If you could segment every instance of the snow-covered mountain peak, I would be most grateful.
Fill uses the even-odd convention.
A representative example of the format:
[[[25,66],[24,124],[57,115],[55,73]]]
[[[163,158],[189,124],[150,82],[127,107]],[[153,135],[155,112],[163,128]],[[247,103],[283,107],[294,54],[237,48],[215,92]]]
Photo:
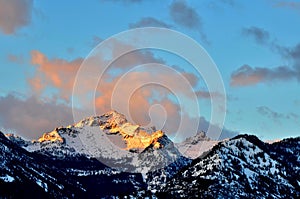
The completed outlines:
[[[126,117],[124,115],[113,110],[104,114],[100,116],[93,116],[86,118],[75,124],[67,127],[67,128],[72,129],[72,128],[81,131],[80,129],[85,129],[91,127],[97,127],[99,132],[104,132],[107,137],[117,146],[129,151],[141,152],[151,145],[156,148],[163,147],[163,145],[158,142],[158,139],[162,137],[164,134],[161,130],[156,131],[155,128],[149,129],[145,129],[139,125],[133,124],[127,121]],[[53,135],[52,137],[56,136],[55,131],[53,131]],[[101,133],[98,134],[100,137]]]
[[[190,158],[194,159],[209,151],[214,146],[218,143],[220,142],[218,141],[212,140],[208,137],[207,137],[205,132],[201,131],[202,132],[198,132],[196,135],[186,138],[183,142],[179,143],[176,143],[176,146],[181,153],[187,157]]]
[[[90,126],[98,126],[100,125],[100,121],[101,121],[99,116],[92,116],[87,118],[86,118],[75,124],[71,125],[70,124],[67,128],[75,127],[78,128],[82,128],[82,127],[87,125]]]
[[[119,113],[118,112],[113,110],[114,111],[111,111],[103,115],[104,119],[105,117],[106,119],[105,121],[108,126],[109,127],[113,128],[117,126],[120,126],[126,123],[127,123],[127,119],[126,118],[123,114]]]
[[[195,144],[194,145],[198,143],[199,142],[204,141],[208,141],[212,140],[208,137],[207,137],[205,132],[203,131],[198,132],[195,136],[194,136],[186,138],[185,142],[187,142],[191,144]]]
[[[59,127],[50,132],[45,133],[38,139],[27,145],[22,147],[31,152],[35,152],[57,157],[62,159],[67,157],[82,156],[90,158],[95,158],[110,167],[133,172],[141,172],[145,173],[149,171],[164,167],[176,161],[178,165],[186,164],[184,159],[180,153],[175,147],[172,141],[160,130],[153,128],[147,128],[128,122],[124,115],[115,111],[111,111],[102,115],[88,117],[75,124],[65,127]],[[182,158],[182,163],[180,162]]]
[[[117,126],[121,126],[123,124],[127,122],[127,121],[126,117],[122,114],[114,110],[112,110],[100,116],[94,116],[88,117],[75,124],[68,126],[70,128],[72,127],[81,128],[84,126],[102,126],[102,128],[106,129],[113,128]]]

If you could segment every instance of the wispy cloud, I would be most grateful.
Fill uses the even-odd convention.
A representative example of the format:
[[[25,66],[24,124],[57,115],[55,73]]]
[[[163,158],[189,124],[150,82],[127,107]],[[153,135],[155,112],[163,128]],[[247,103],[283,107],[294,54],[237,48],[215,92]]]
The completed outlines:
[[[5,34],[9,35],[13,34],[20,28],[27,25],[31,22],[31,16],[33,8],[33,0],[0,0],[0,30]]]
[[[132,28],[151,27],[158,27],[171,28],[172,26],[162,21],[152,17],[146,17],[142,18],[138,21],[135,23],[133,23],[129,24],[129,27]]]
[[[294,113],[289,113],[287,114],[281,113],[274,111],[268,107],[266,106],[261,106],[257,107],[257,112],[264,116],[265,116],[277,123],[281,123],[282,120],[290,120],[298,122],[298,121],[300,118],[300,116]]]
[[[99,1],[106,2],[115,2],[128,4],[135,3],[140,3],[146,0],[101,0]]]
[[[243,35],[253,37],[257,43],[264,44],[268,42],[269,42],[270,37],[269,32],[261,28],[260,28],[253,26],[248,28],[244,28],[243,27],[242,32]]]
[[[259,67],[252,67],[248,65],[243,65],[231,74],[231,78],[230,85],[235,87],[240,86],[246,86],[255,85],[259,83],[270,83],[276,81],[286,81],[294,78],[294,79],[298,78],[298,73],[293,69],[286,66],[281,66],[273,68]]]
[[[264,46],[268,48],[275,53],[279,54],[281,56],[286,59],[287,59],[292,62],[294,68],[298,71],[300,70],[300,43],[298,43],[294,46],[288,47],[289,46],[284,46],[279,44],[276,38],[271,38],[270,33],[267,31],[263,29],[258,27],[253,26],[249,28],[245,28],[241,31],[243,32],[245,36],[253,37],[255,41],[259,44]]]
[[[297,99],[293,101],[294,105],[299,106],[300,106],[300,100],[298,99]]]
[[[9,54],[7,56],[7,60],[11,62],[19,64],[23,64],[24,63],[24,59],[21,55]]]
[[[173,20],[178,24],[185,27],[192,29],[198,28],[202,26],[202,22],[201,18],[198,14],[195,9],[189,6],[185,1],[176,0],[171,4],[170,9],[170,14]]]
[[[239,132],[230,130],[226,128],[224,128],[220,129],[220,128],[218,125],[212,124],[207,120],[203,117],[200,117],[198,129],[198,132],[202,131],[207,132],[209,127],[210,126],[212,134],[208,135],[211,138],[217,140],[222,140],[227,138],[231,138],[239,134]],[[185,119],[184,117],[183,122],[184,124],[188,126],[193,120],[192,118]],[[186,134],[189,136],[193,136],[192,132],[187,132]],[[213,132],[220,132],[221,130],[221,134],[220,135]]]
[[[198,31],[200,34],[201,38],[204,42],[209,43],[207,39],[207,37],[203,30],[203,25],[202,20],[200,16],[194,8],[188,5],[186,1],[182,0],[174,0],[170,6],[170,10],[169,12],[171,17],[175,23],[183,27],[194,30]]]
[[[280,81],[287,81],[296,80],[300,81],[300,43],[293,47],[286,47],[278,44],[275,39],[271,39],[269,32],[261,28],[257,27],[252,27],[248,28],[244,28],[241,33],[245,36],[251,37],[259,44],[265,46],[285,59],[289,60],[290,65],[285,65],[273,67],[269,68],[270,67],[258,66],[255,67],[245,64],[239,67],[239,68],[232,72],[231,77],[230,86],[246,86],[255,85],[261,83],[265,83],[269,84]]]
[[[272,6],[282,8],[286,8],[294,10],[300,11],[300,2],[298,1],[278,1],[272,4],[274,5]]]
[[[208,8],[214,10],[216,12],[220,12],[220,11],[225,9],[229,7],[230,8],[239,8],[241,7],[239,3],[239,1],[233,0],[210,0],[212,1],[207,1],[206,4]]]
[[[101,41],[102,43],[103,39],[97,36],[93,36],[92,41],[88,44],[92,47],[93,47],[97,46]]]
[[[196,96],[200,99],[210,99],[214,98],[219,99],[223,99],[227,96],[225,96],[220,93],[216,92],[212,92],[201,90],[195,92]]]
[[[225,4],[227,4],[231,6],[235,6],[236,5],[236,1],[234,0],[221,0],[219,1]]]

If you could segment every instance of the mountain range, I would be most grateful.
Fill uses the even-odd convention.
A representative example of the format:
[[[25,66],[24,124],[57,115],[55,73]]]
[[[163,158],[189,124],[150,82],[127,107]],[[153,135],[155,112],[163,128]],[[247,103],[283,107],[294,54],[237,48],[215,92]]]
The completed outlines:
[[[145,197],[154,198],[300,198],[300,137],[284,139],[273,143],[267,143],[260,140],[255,135],[239,135],[233,138],[220,141],[211,140],[202,131],[180,143],[173,143],[163,131],[145,127],[129,123],[124,116],[114,110],[100,116],[92,116],[72,125],[65,127],[59,127],[50,132],[44,133],[38,140],[28,141],[16,135],[0,133],[0,198],[7,198],[131,198]]]

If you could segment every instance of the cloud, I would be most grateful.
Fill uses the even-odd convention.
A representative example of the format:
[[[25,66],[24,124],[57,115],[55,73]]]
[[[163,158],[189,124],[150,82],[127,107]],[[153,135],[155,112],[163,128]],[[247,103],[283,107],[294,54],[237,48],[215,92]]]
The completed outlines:
[[[214,0],[210,1],[206,1],[208,2],[206,4],[208,8],[214,10],[215,12],[219,12],[227,7],[228,8],[236,8],[241,7],[237,1],[235,0]]]
[[[210,126],[211,130],[211,134],[208,134],[206,135],[214,140],[222,140],[227,138],[231,138],[239,134],[237,131],[230,130],[224,127],[222,129],[219,125],[215,124],[211,124],[206,118],[201,116],[199,121],[198,132],[205,131],[203,132],[208,132],[208,129]],[[189,122],[190,122],[194,119],[190,118],[188,118],[190,119],[186,121]],[[188,133],[186,133],[190,135],[188,136],[193,136],[192,134]],[[216,132],[221,132],[221,134],[217,134]]]
[[[70,97],[74,82],[74,79],[79,68],[81,63],[82,63],[83,59],[79,58],[71,61],[67,61],[63,59],[58,58],[49,60],[44,54],[39,51],[35,50],[31,52],[31,62],[36,68],[36,73],[34,77],[29,78],[29,82],[32,88],[35,93],[40,93],[44,89],[51,87],[59,88],[59,94],[64,100],[68,101]]]
[[[120,57],[112,64],[112,68],[116,68],[124,70],[127,69],[131,68],[134,66],[135,66],[148,63],[156,63],[165,64],[165,62],[164,60],[160,58],[155,56],[153,52],[149,51],[141,50],[137,51],[134,51]],[[118,49],[115,50],[114,54],[118,54]],[[121,45],[120,48],[122,48]]]
[[[257,43],[264,44],[268,42],[269,42],[270,37],[269,32],[268,32],[265,30],[264,29],[253,26],[249,28],[243,28],[242,30],[242,34],[246,36],[250,36],[254,38]]]
[[[293,101],[294,105],[299,106],[300,106],[300,100],[298,99],[297,99]]]
[[[296,80],[300,83],[300,43],[292,47],[288,47],[278,44],[276,39],[270,39],[270,34],[266,30],[256,27],[251,27],[242,29],[243,35],[252,37],[259,44],[268,47],[272,51],[278,54],[283,58],[289,61],[289,65],[278,66],[270,68],[268,67],[253,67],[246,64],[239,67],[239,68],[232,72],[231,77],[230,86],[246,86],[255,85],[261,83],[272,83],[275,81],[287,81]]]
[[[259,112],[262,115],[269,117],[269,118],[275,120],[273,121],[277,121],[281,119],[285,118],[285,115],[281,113],[276,112],[265,106],[261,106],[257,107],[258,114]]]
[[[272,83],[275,81],[284,81],[292,79],[298,78],[299,75],[298,72],[293,69],[286,66],[281,66],[273,68],[256,67],[252,67],[248,65],[243,65],[232,73],[231,76],[230,86],[246,86],[255,85],[261,83]]]
[[[136,3],[140,3],[146,0],[102,0],[100,1],[106,2],[110,2],[123,3],[127,4]]]
[[[35,50],[31,52],[31,62],[35,68],[35,72],[34,76],[29,78],[28,81],[32,89],[35,94],[40,94],[44,92],[49,88],[57,88],[59,97],[63,99],[67,102],[69,101],[73,87],[76,75],[83,60],[82,58],[77,58],[69,61],[64,59],[59,58],[55,58],[49,59],[46,55],[39,51]],[[148,63],[165,63],[161,58],[156,58],[152,52],[134,51],[118,58],[112,65],[111,68],[124,71],[125,72],[129,69],[137,65]],[[92,75],[99,74],[95,67],[89,67],[94,70],[87,74],[83,74],[87,76],[85,82],[81,82],[85,85],[85,91],[93,91],[92,85],[90,77]],[[119,48],[113,48],[113,54],[118,54],[117,50],[126,46],[118,45]],[[108,63],[106,61],[101,59],[97,64],[104,65]],[[109,77],[111,78],[104,81],[111,81],[109,80],[116,77]]]
[[[103,82],[101,87],[97,90],[102,94],[96,99],[96,107],[99,112],[105,112],[111,109],[110,101],[115,100],[118,106],[117,110],[123,113],[125,113],[129,103],[129,106],[130,113],[133,122],[143,125],[152,125],[160,127],[162,122],[164,122],[163,129],[169,136],[173,137],[175,132],[177,132],[179,125],[182,120],[185,132],[178,132],[180,134],[179,139],[192,136],[195,130],[207,130],[209,122],[204,119],[206,118],[200,118],[200,123],[198,129],[192,129],[198,118],[189,114],[185,108],[180,106],[178,102],[170,100],[169,96],[179,97],[179,100],[182,100],[178,94],[186,93],[185,97],[190,95],[189,94],[182,85],[182,81],[172,74],[171,74],[166,71],[161,70],[157,73],[152,73],[148,71],[143,71],[133,72],[125,76],[126,82],[117,84],[122,75],[120,77],[116,77],[113,82]],[[198,98],[205,99],[211,99],[211,97],[221,98],[224,97],[216,92],[209,93],[206,91],[191,91],[194,92]],[[143,82],[160,82],[164,87],[150,84],[135,91],[130,97],[130,102],[126,96],[134,88],[138,88],[139,85],[143,85]],[[221,138],[228,137],[232,135],[236,135],[236,133],[227,129],[223,129]],[[154,105],[159,105],[165,110],[156,109],[149,109]],[[216,125],[212,126],[214,132],[218,132],[219,127]],[[169,88],[172,88],[177,93],[171,94]],[[218,135],[208,135],[218,140]],[[153,99],[154,93],[158,93],[158,98]],[[190,106],[184,100],[184,106]],[[113,92],[117,92],[116,96],[112,97]],[[153,117],[150,117],[149,110],[151,110]],[[182,75],[186,77],[190,75]],[[114,88],[118,86],[118,90]]]
[[[170,7],[170,14],[173,20],[178,24],[191,29],[194,29],[202,26],[201,18],[200,17],[196,11],[191,7],[188,6],[185,1],[180,1],[177,0],[173,1]]]
[[[299,43],[293,47],[289,47],[281,46],[277,44],[273,44],[274,47],[273,48],[284,58],[288,60],[290,64],[293,71],[294,71],[294,76],[293,74],[292,78],[296,78],[299,83],[300,81],[300,43]]]
[[[274,47],[280,55],[284,58],[288,59],[292,61],[294,65],[293,65],[296,70],[299,71],[300,71],[300,43],[299,43],[293,47],[289,47],[281,46],[277,44],[276,45],[274,44],[275,47]]]
[[[273,4],[274,7],[286,8],[294,10],[298,10],[299,12],[300,8],[300,2],[294,1],[279,1]]]
[[[234,0],[222,0],[219,2],[225,3],[223,4],[227,4],[231,6],[235,6],[236,5],[236,1]]]
[[[225,96],[218,92],[212,92],[200,90],[196,91],[195,94],[196,94],[198,98],[203,99],[209,99],[213,98],[224,99]]]
[[[13,63],[22,64],[24,63],[24,61],[23,57],[19,55],[9,54],[7,56],[7,60]]]
[[[180,0],[174,0],[170,6],[170,10],[169,12],[171,17],[175,23],[183,27],[190,29],[199,31],[201,38],[203,41],[208,43],[206,35],[203,31],[203,26],[201,17],[199,16],[197,12],[194,8],[187,5],[186,1]]]
[[[219,125],[213,124],[212,124],[202,116],[199,118],[192,118],[187,115],[184,114],[183,117],[183,121],[182,121],[184,126],[187,126],[187,131],[183,133],[180,133],[176,135],[170,135],[170,137],[172,137],[175,142],[180,142],[184,140],[185,138],[193,136],[198,132],[205,131],[203,132],[208,132],[208,129],[210,126],[211,130],[210,134],[207,134],[207,136],[214,140],[222,140],[227,138],[231,138],[239,134],[237,131],[233,131],[228,129],[224,127],[222,129]],[[198,129],[197,127],[197,132],[194,132],[194,128],[189,130],[188,126],[192,123],[195,122],[199,122]],[[173,121],[175,126],[178,125],[178,121],[179,119]],[[221,134],[216,133],[221,131]]]
[[[239,134],[238,132],[230,130],[224,127],[224,128],[221,129],[221,135],[215,135],[217,134],[211,135],[207,135],[211,138],[217,140],[222,140],[227,138],[231,138]],[[218,125],[212,124],[203,117],[200,117],[200,121],[198,129],[198,132],[202,131],[207,132],[209,125],[211,125],[212,131],[212,132],[216,132],[220,131],[220,127]]]
[[[75,50],[73,47],[69,47],[65,50],[70,54],[73,54]]]
[[[0,30],[5,34],[9,35],[14,34],[17,30],[18,29],[27,25],[31,22],[31,16],[33,8],[33,0],[0,0]]]
[[[73,124],[72,110],[68,106],[52,101],[47,102],[39,99],[34,96],[25,99],[15,95],[11,94],[0,98],[0,125],[5,129],[9,129],[17,132],[17,134],[21,135],[29,139],[35,139],[39,136],[44,132],[50,131],[59,126]]]
[[[292,62],[293,66],[295,70],[300,71],[300,43],[296,44],[295,46],[289,47],[278,44],[277,40],[278,39],[274,38],[271,39],[270,34],[269,32],[261,28],[255,27],[252,27],[248,28],[244,28],[242,31],[243,35],[253,37],[256,42],[261,45],[263,45],[267,47],[272,51],[278,54],[284,58],[287,59]]]
[[[171,134],[176,132],[182,116],[186,119],[185,128],[189,129],[192,121],[195,121],[195,115],[192,116],[188,109],[180,107],[176,98],[178,94],[186,96],[184,103],[188,107],[191,96],[190,92],[194,92],[199,99],[210,99],[210,97],[214,97],[222,99],[223,96],[215,92],[208,93],[207,91],[197,90],[188,91],[184,86],[181,78],[185,78],[190,83],[192,88],[197,87],[199,80],[195,74],[181,70],[172,66],[166,68],[173,68],[177,73],[172,73],[168,70],[162,70],[162,68],[154,66],[145,66],[132,71],[133,67],[148,63],[166,64],[161,58],[155,56],[151,51],[135,51],[122,56],[113,63],[100,80],[98,87],[94,88],[93,80],[99,76],[98,68],[91,65],[87,66],[93,71],[85,72],[81,71],[82,81],[79,83],[83,85],[79,92],[83,99],[81,106],[84,110],[91,108],[91,93],[96,92],[95,103],[97,114],[102,114],[112,109],[111,103],[114,100],[118,106],[112,108],[132,118],[131,122],[137,123],[143,125],[148,125],[151,121],[152,125],[161,126],[162,121],[164,123],[163,130]],[[83,60],[79,58],[71,60],[67,60],[59,58],[50,58],[39,51],[31,51],[31,61],[36,70],[35,76],[28,78],[33,91],[36,95],[44,93],[50,88],[58,91],[58,98],[66,101],[70,100],[76,75],[79,68]],[[117,55],[119,50],[126,47],[127,44],[119,43],[117,42],[111,46],[112,50],[111,57]],[[95,66],[101,66],[107,64],[107,60],[101,56],[97,56],[97,62],[90,62]],[[153,122],[149,115],[149,111],[153,105],[159,105],[163,106],[165,110],[155,109],[151,113],[155,115]],[[163,86],[152,84],[144,85],[143,82],[160,82]],[[131,113],[127,114],[126,107],[129,107]],[[170,88],[174,88],[176,93],[172,93]],[[167,117],[164,117],[164,111],[167,115]]]
[[[105,112],[111,109],[111,101],[117,99],[118,111],[125,113],[129,104],[133,120],[137,123],[147,125],[150,121],[148,114],[151,105],[156,104],[163,104],[163,107],[169,107],[167,113],[171,118],[181,114],[175,110],[180,110],[179,105],[175,102],[169,99],[169,95],[172,95],[169,89],[173,89],[176,93],[173,95],[184,94],[189,97],[190,92],[186,91],[186,87],[182,86],[183,84],[179,77],[174,74],[168,72],[170,71],[155,69],[151,71],[146,69],[146,70],[135,71],[128,73],[125,77],[123,73],[117,77],[114,77],[113,81],[104,81],[100,82],[100,87],[96,90],[101,94],[96,100],[96,106],[99,112]],[[162,86],[151,83],[152,82],[159,82]],[[174,122],[174,125],[169,125],[169,127],[173,126],[172,131],[176,126]],[[144,85],[144,82],[150,82],[150,84]],[[126,96],[134,91],[130,97]],[[116,96],[112,97],[113,91]],[[156,92],[158,97],[154,98]]]
[[[300,118],[300,116],[294,113],[290,113],[286,114],[280,113],[272,110],[268,107],[264,106],[258,106],[257,109],[258,113],[271,119],[276,123],[281,123],[281,120],[292,120],[298,122],[298,121]]]
[[[103,41],[103,39],[97,36],[93,36],[92,41],[90,43],[91,48],[92,47],[96,47],[99,43]]]
[[[72,113],[72,109],[67,105],[58,103],[56,99],[46,99],[42,100],[37,98],[35,95],[27,98],[18,96],[17,94],[10,94],[0,98],[0,112],[4,114],[0,114],[0,127],[8,132],[14,132],[28,139],[36,139],[45,132],[48,132],[59,126],[66,126],[74,123]],[[136,120],[143,121],[139,124],[146,124],[150,119],[148,114],[149,108],[151,105],[147,99],[150,96],[149,89],[140,90],[136,94],[131,100],[133,118]],[[166,123],[163,129],[166,131],[169,136],[174,136],[173,132],[175,132],[181,119],[179,114],[181,114],[179,105],[165,99],[163,100],[154,102],[154,104],[159,103],[164,108],[168,115]],[[208,135],[216,139],[222,139],[235,136],[238,133],[224,128],[220,137],[217,135]],[[199,122],[198,131],[208,131],[209,122],[203,117],[201,117]],[[191,123],[191,122],[195,122],[196,118],[192,118],[183,112],[183,123],[186,127],[187,130]],[[162,121],[165,119],[160,110],[154,110],[152,113],[155,120]],[[179,135],[178,139],[183,139],[189,136],[193,136],[194,131],[186,131]],[[211,127],[213,131],[217,131],[221,128],[216,125],[212,125]],[[104,103],[106,106],[108,103]]]
[[[152,17],[145,17],[143,18],[142,18],[138,21],[135,23],[133,23],[129,24],[129,27],[132,28],[151,27],[158,27],[171,28],[172,26],[160,20],[156,19]]]

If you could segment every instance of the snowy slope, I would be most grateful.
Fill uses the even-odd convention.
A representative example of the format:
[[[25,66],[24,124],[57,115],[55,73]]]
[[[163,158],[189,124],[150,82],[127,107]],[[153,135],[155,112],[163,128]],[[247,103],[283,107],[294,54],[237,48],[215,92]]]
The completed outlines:
[[[213,197],[217,196],[223,198],[273,198],[296,198],[300,196],[300,185],[299,187],[300,176],[290,175],[288,172],[299,173],[299,167],[295,167],[295,162],[290,165],[287,164],[279,158],[281,152],[277,154],[270,152],[274,150],[274,146],[262,142],[254,136],[242,135],[229,140],[221,142],[212,149],[205,157],[195,159],[192,164],[181,171],[175,176],[159,194],[165,197]],[[300,146],[298,141],[295,145]]]
[[[203,132],[199,132],[194,136],[187,138],[183,142],[177,143],[175,143],[176,148],[178,149],[180,153],[184,155],[185,157],[193,159],[198,158],[198,157],[203,155],[212,149],[219,141],[212,140],[206,136],[207,135]]]
[[[58,159],[55,157],[51,157],[34,152],[28,152],[7,138],[0,132],[0,198],[74,198],[97,197],[97,198],[128,195],[146,186],[143,181],[141,174],[135,174],[123,173],[105,166],[95,159],[89,159],[83,156],[69,157],[62,159]]]

